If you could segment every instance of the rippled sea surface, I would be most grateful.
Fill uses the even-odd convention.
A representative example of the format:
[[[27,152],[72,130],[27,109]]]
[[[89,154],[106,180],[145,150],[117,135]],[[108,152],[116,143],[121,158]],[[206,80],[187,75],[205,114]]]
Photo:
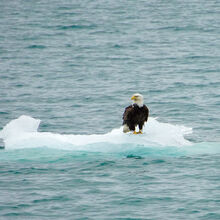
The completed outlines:
[[[0,0],[0,84],[0,162],[0,219],[165,219],[220,219],[220,116],[220,2],[212,0],[154,1],[107,1],[45,0],[31,1],[20,0],[12,1]],[[126,135],[121,133],[122,115],[125,107],[130,104],[130,98],[135,91],[144,95],[146,105],[150,108],[150,122],[146,124],[143,136]]]

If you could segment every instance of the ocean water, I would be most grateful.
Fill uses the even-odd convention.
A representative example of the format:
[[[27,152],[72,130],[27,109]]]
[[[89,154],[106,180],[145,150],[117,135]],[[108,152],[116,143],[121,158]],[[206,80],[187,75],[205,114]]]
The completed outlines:
[[[0,180],[0,219],[164,219],[162,220],[179,219],[220,219],[220,77],[220,2],[215,0],[150,1],[105,1],[43,0],[31,1],[20,0],[12,1],[0,0]],[[150,117],[144,128],[144,135],[122,134],[122,115],[125,107],[131,103],[130,97],[137,92],[143,94],[145,103],[150,110]]]

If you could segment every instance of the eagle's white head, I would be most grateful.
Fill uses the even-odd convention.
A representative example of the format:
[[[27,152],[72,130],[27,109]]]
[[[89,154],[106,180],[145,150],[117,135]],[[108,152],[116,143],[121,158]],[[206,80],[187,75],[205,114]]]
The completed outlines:
[[[144,106],[143,105],[143,100],[144,102],[143,97],[141,94],[137,93],[136,93],[132,95],[134,96],[131,97],[131,100],[133,100],[133,103],[138,105],[140,107]]]

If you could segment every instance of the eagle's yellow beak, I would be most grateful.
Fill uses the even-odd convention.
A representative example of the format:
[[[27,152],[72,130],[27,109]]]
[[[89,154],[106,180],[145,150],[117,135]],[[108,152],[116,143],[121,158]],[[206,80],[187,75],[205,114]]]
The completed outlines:
[[[137,97],[133,96],[132,95],[131,100],[136,100],[136,98]]]

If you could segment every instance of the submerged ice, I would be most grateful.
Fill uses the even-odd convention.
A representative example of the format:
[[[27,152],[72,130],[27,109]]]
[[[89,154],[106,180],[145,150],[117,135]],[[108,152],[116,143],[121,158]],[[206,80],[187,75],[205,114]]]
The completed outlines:
[[[39,147],[43,147],[84,151],[96,151],[100,152],[113,151],[120,151],[120,148],[128,145],[145,147],[152,146],[181,146],[190,145],[191,143],[183,137],[185,135],[191,133],[192,129],[184,126],[174,125],[167,123],[163,123],[154,118],[150,118],[144,127],[142,135],[124,134],[122,131],[122,127],[114,129],[110,132],[105,134],[77,135],[72,134],[68,135],[46,132],[38,132],[38,128],[41,120],[32,118],[32,117],[23,115],[7,124],[0,133],[0,138],[3,139],[6,149],[30,148]]]

